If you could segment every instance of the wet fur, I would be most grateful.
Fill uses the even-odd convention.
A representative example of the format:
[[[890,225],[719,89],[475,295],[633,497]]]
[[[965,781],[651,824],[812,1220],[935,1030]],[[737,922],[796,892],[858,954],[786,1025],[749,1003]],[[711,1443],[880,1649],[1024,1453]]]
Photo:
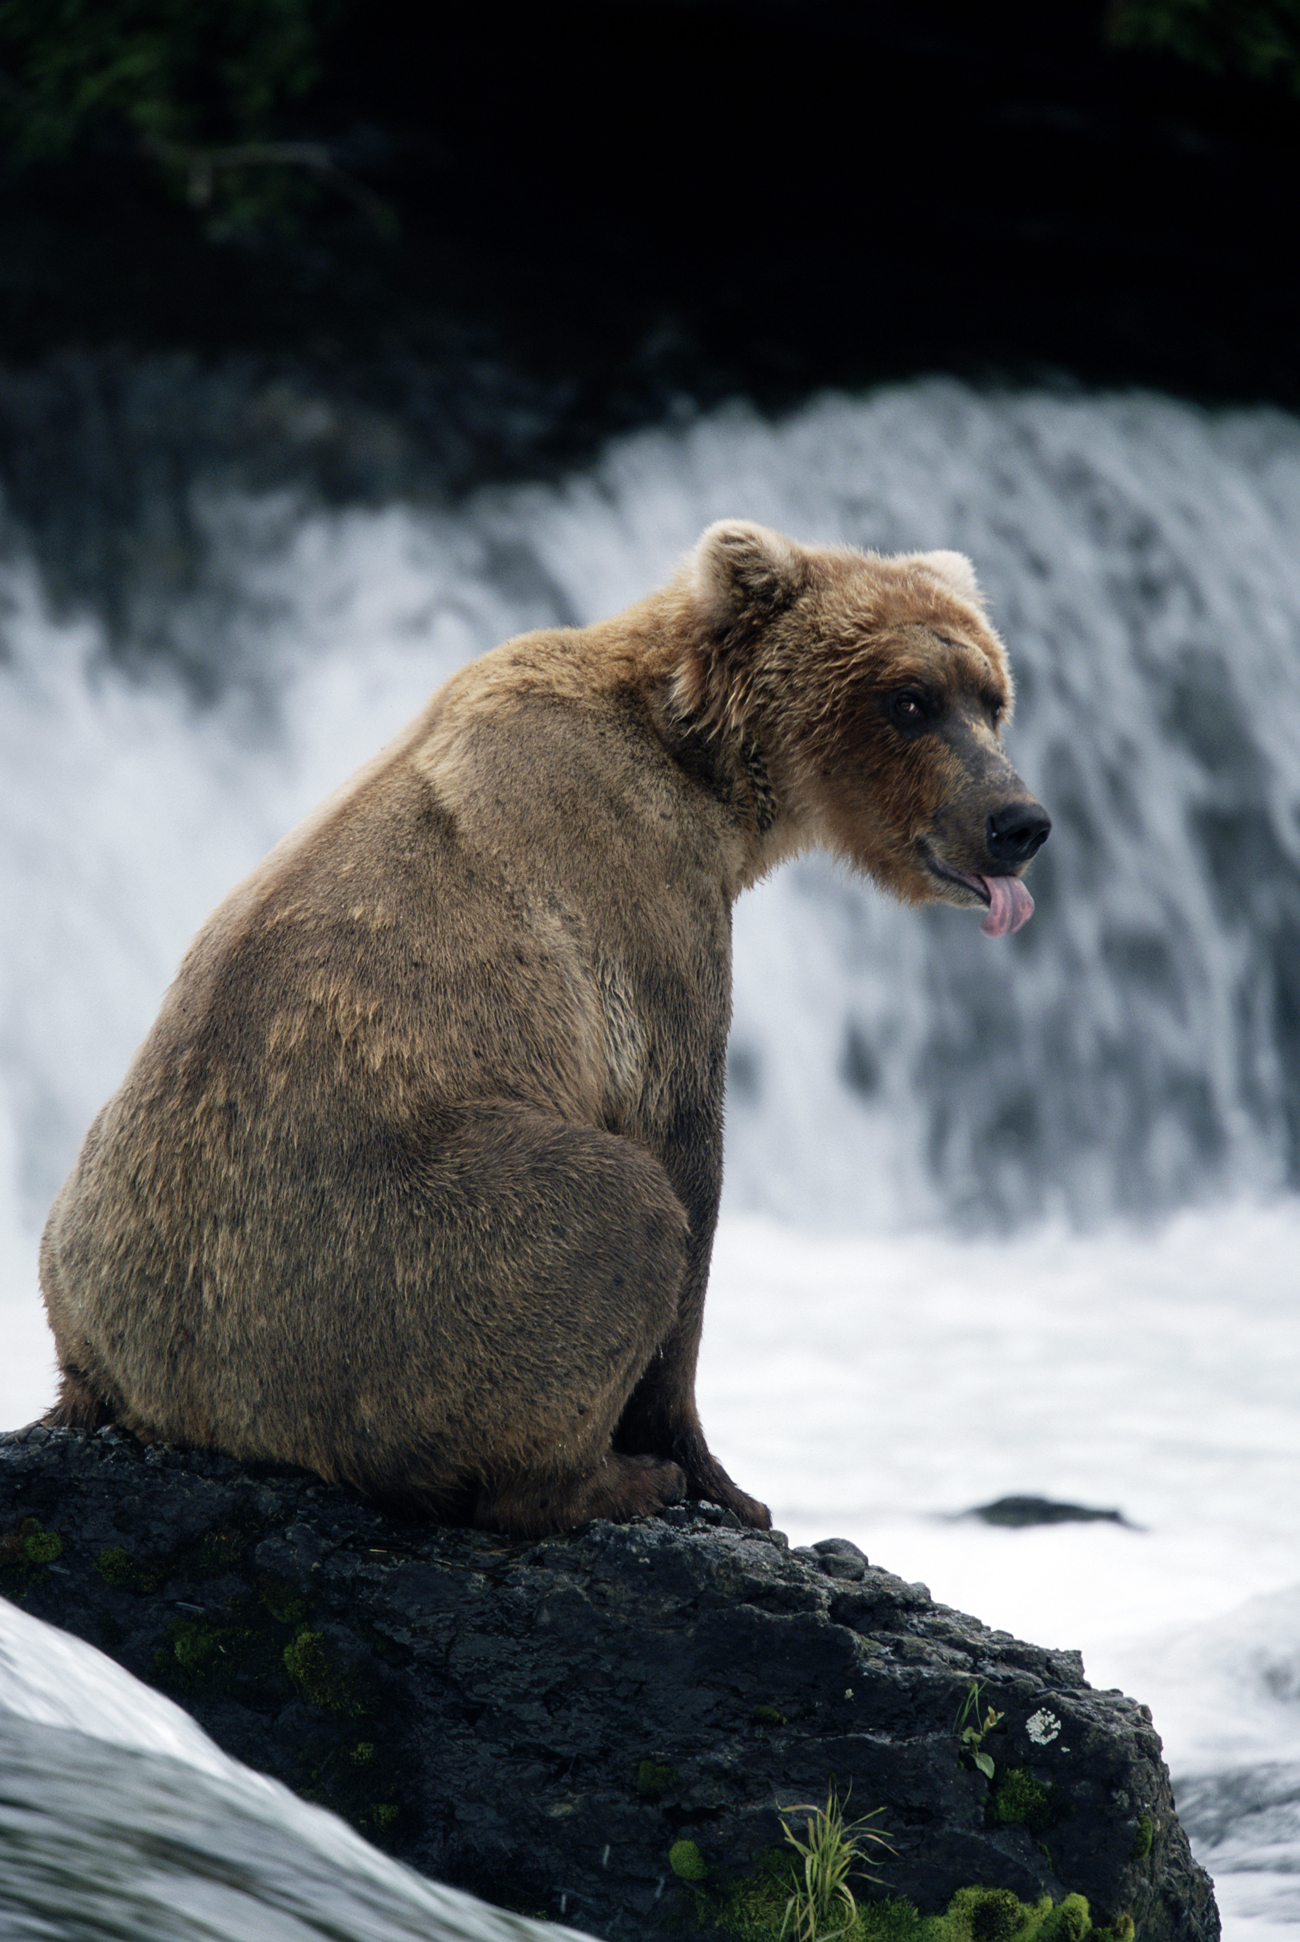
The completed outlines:
[[[456,674],[409,729],[281,844],[217,911],[194,943],[125,1082],[93,1125],[42,1242],[42,1280],[65,1379],[51,1420],[91,1429],[110,1419],[145,1436],[299,1464],[434,1515],[527,1535],[651,1510],[688,1492],[767,1522],[709,1452],[694,1404],[694,1377],[721,1176],[724,1066],[730,1004],[730,907],[737,894],[788,854],[826,843],[905,901],[979,901],[928,868],[927,850],[970,872],[990,869],[982,833],[990,808],[1024,791],[998,741],[1012,695],[1004,653],[984,614],[969,563],[946,553],[891,560],[799,545],[758,527],[727,521],[711,530],[669,586],[609,622],[522,636]],[[888,697],[907,684],[935,697],[923,732],[899,728]]]

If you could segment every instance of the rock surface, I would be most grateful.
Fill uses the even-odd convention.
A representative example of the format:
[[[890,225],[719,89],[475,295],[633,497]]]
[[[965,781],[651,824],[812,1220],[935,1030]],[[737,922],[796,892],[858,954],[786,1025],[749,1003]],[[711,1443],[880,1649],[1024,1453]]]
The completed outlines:
[[[530,1914],[546,1914],[616,1942],[713,1934],[731,1884],[751,1879],[783,1837],[778,1808],[824,1801],[832,1780],[854,1815],[876,1810],[895,1851],[866,1895],[898,1895],[935,1914],[964,1886],[1010,1889],[1024,1902],[1084,1894],[1099,1927],[1133,1916],[1139,1942],[1214,1942],[1219,1926],[1208,1878],[1190,1857],[1147,1708],[1088,1686],[1077,1654],[1039,1649],[932,1602],[926,1590],[873,1567],[844,1539],[792,1553],[779,1535],[745,1531],[712,1507],[691,1506],[628,1527],[599,1524],[530,1544],[403,1521],[298,1472],[242,1467],[220,1456],[144,1447],[110,1429],[90,1439],[36,1427],[0,1438],[0,1592],[95,1645],[186,1706],[228,1752],[339,1811],[378,1843],[428,1874]],[[974,1746],[993,1776],[977,1767],[957,1723],[973,1684],[1000,1718]]]

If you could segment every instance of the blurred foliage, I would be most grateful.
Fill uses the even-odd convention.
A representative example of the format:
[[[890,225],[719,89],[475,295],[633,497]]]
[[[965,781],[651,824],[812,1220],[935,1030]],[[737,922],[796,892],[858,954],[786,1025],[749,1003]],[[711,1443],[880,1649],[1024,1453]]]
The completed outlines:
[[[411,56],[407,35],[368,27],[357,0],[0,0],[0,129],[12,166],[63,161],[79,167],[123,150],[146,159],[173,190],[203,212],[212,231],[265,227],[292,229],[322,186],[349,197],[382,232],[396,227],[392,210],[338,165],[327,142],[300,136],[314,92],[323,81],[347,99],[349,77],[331,72],[345,23],[380,41],[375,71],[397,75]],[[1111,47],[1163,50],[1224,78],[1240,75],[1300,90],[1300,0],[1090,0],[1089,35],[1102,31]]]
[[[0,122],[15,161],[61,160],[125,140],[160,165],[171,182],[221,222],[237,224],[293,212],[307,183],[332,174],[327,152],[317,146],[275,139],[284,108],[304,96],[321,75],[326,37],[342,10],[343,0],[0,0]]]
[[[1241,74],[1253,80],[1282,83],[1300,95],[1300,0],[1113,0],[1106,30],[1112,45],[1169,52],[1222,77]]]

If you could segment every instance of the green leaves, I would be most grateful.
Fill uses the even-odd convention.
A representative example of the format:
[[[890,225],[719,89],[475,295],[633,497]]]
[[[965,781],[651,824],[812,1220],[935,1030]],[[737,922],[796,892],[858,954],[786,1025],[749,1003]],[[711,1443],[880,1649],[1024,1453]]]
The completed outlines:
[[[242,225],[300,197],[304,181],[344,183],[320,145],[279,140],[278,117],[319,79],[325,41],[346,0],[0,0],[0,123],[19,162],[64,159],[94,143],[133,146],[161,168],[165,179],[192,202]]]
[[[0,55],[10,80],[4,115],[26,155],[53,155],[67,151],[95,120],[113,116],[145,137],[177,142],[243,142],[268,135],[273,111],[284,101],[302,95],[319,74],[321,29],[336,9],[331,0],[21,0],[0,0]]]
[[[842,1804],[831,1784],[824,1807],[799,1805],[783,1810],[784,1835],[801,1859],[794,1893],[788,1899],[781,1934],[792,1928],[796,1942],[835,1942],[857,1924],[857,1902],[848,1884],[851,1875],[871,1876],[865,1864],[870,1844],[890,1853],[894,1852],[884,1833],[870,1825],[884,1809],[852,1821],[846,1818],[847,1798]],[[785,1814],[808,1814],[802,1837],[784,1818]]]
[[[1294,93],[1300,93],[1300,0],[1113,0],[1106,35],[1117,46],[1166,51],[1218,75],[1241,74],[1258,81],[1280,81]]]
[[[982,1686],[980,1681],[972,1679],[958,1711],[955,1723],[965,1756],[991,1783],[995,1773],[995,1763],[992,1757],[982,1746],[983,1738],[1003,1719],[1003,1714],[989,1705],[981,1720],[980,1705]]]

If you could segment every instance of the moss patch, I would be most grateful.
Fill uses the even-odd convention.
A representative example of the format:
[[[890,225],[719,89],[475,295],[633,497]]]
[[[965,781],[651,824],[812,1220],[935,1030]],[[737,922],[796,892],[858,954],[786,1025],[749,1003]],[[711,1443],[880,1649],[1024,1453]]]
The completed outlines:
[[[261,1602],[279,1623],[296,1628],[303,1626],[310,1616],[310,1608],[306,1599],[290,1584],[281,1580],[268,1578],[262,1581],[258,1592]]]
[[[1047,1895],[1033,1905],[1021,1902],[1011,1890],[973,1886],[958,1890],[942,1915],[923,1916],[910,1901],[897,1897],[859,1901],[854,1922],[842,1932],[837,1942],[1134,1942],[1134,1924],[1125,1914],[1108,1927],[1094,1925],[1086,1898],[1072,1893],[1056,1904]],[[692,1891],[698,1922],[744,1942],[777,1942],[791,1931],[786,1912],[796,1879],[787,1851],[773,1848],[758,1857],[752,1876],[731,1882],[713,1881],[696,1843],[682,1839],[669,1851],[670,1866]]]
[[[303,1796],[331,1809],[379,1845],[391,1845],[402,1816],[401,1791],[405,1762],[392,1701],[363,1662],[354,1666],[319,1625],[313,1625],[311,1602],[293,1584],[267,1577],[237,1596],[221,1599],[212,1613],[173,1619],[153,1657],[156,1683],[182,1696],[228,1696],[269,1715],[298,1700],[312,1711],[295,1732],[295,1773],[285,1776]],[[232,1527],[210,1537],[190,1554],[211,1577],[230,1577],[228,1567],[246,1540]],[[125,1555],[108,1557],[102,1577],[130,1588],[135,1567]],[[164,1575],[185,1577],[173,1559]]]
[[[657,1798],[666,1792],[676,1783],[677,1775],[671,1766],[648,1759],[642,1759],[636,1766],[634,1778],[637,1793],[644,1798]]]
[[[297,1691],[308,1704],[326,1711],[357,1717],[364,1709],[353,1676],[344,1663],[329,1651],[322,1633],[303,1628],[284,1649],[282,1656],[284,1665]]]
[[[248,1539],[235,1525],[226,1525],[209,1532],[183,1555],[184,1575],[196,1582],[227,1575],[238,1570],[248,1549]]]
[[[27,1587],[48,1576],[48,1566],[60,1557],[64,1548],[62,1539],[55,1531],[46,1531],[36,1517],[27,1517],[13,1530],[0,1537],[0,1587],[8,1597],[20,1597]]]
[[[1154,1824],[1151,1814],[1142,1814],[1130,1851],[1130,1860],[1138,1861],[1147,1857],[1152,1849],[1154,1833]]]
[[[989,1797],[986,1816],[991,1824],[1024,1826],[1031,1834],[1040,1835],[1069,1816],[1069,1800],[1056,1788],[1038,1781],[1026,1767],[1000,1769]]]
[[[1028,1928],[1032,1919],[1031,1911],[1011,1891],[1003,1889],[966,1889],[958,1893],[950,1907],[950,1916],[963,1922],[976,1942],[1010,1942]]]
[[[228,1691],[257,1677],[258,1641],[254,1628],[236,1623],[220,1623],[194,1617],[174,1620],[168,1627],[165,1644],[157,1648],[154,1655],[155,1670],[162,1682],[190,1693],[211,1690]]]
[[[774,1848],[758,1855],[752,1876],[730,1881],[711,1881],[699,1849],[693,1842],[679,1841],[670,1852],[670,1865],[674,1851],[691,1850],[704,1871],[684,1877],[697,1885],[694,1896],[697,1918],[702,1926],[712,1926],[745,1942],[777,1942],[786,1929],[786,1910],[794,1884],[793,1856],[789,1849]]]
[[[700,1882],[708,1876],[708,1866],[697,1843],[689,1839],[683,1839],[674,1843],[669,1851],[669,1866],[678,1877],[689,1882]]]
[[[162,1568],[155,1566],[144,1566],[137,1561],[121,1546],[102,1549],[94,1560],[94,1568],[107,1584],[116,1589],[125,1590],[140,1595],[146,1595],[156,1590],[163,1577]]]

